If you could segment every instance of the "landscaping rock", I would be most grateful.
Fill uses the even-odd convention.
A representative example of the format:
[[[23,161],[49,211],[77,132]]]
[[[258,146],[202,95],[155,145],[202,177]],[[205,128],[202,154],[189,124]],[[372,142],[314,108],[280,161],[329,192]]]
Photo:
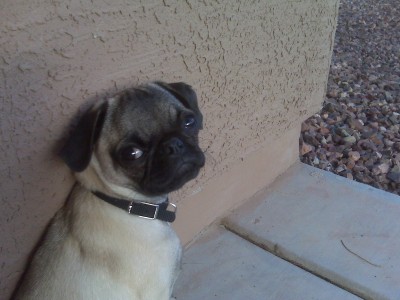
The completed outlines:
[[[396,0],[375,1],[371,0],[342,0],[339,10],[339,18],[325,100],[321,112],[313,116],[303,123],[300,147],[301,161],[325,170],[330,171],[347,178],[356,180],[400,195],[400,27],[400,1]]]
[[[350,151],[348,155],[349,158],[354,161],[358,161],[359,160],[361,156],[359,152],[355,151]]]
[[[400,172],[392,172],[392,171],[387,174],[387,178],[394,182],[398,184],[400,183]]]

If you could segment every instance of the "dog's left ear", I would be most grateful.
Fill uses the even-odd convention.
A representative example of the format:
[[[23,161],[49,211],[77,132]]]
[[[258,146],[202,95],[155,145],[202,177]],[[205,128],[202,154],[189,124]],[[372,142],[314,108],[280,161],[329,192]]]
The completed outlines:
[[[95,143],[96,143],[100,135],[101,130],[103,126],[107,109],[107,102],[104,102],[99,105],[95,105],[83,114],[78,123],[71,133],[60,153],[61,157],[70,168],[75,172],[81,172],[87,167],[91,159]]]
[[[182,82],[173,83],[169,83],[157,82],[157,84],[161,86],[167,90],[177,98],[186,108],[191,109],[195,113],[197,117],[197,121],[201,130],[203,125],[203,117],[199,109],[197,100],[197,96],[195,92],[190,85]]]

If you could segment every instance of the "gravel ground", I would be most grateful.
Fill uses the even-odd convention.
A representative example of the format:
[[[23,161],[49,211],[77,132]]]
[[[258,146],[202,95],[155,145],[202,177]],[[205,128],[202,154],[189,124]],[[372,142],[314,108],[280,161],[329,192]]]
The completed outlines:
[[[300,160],[308,164],[363,183],[400,195],[400,45],[400,0],[342,0],[339,11],[339,19],[326,96],[321,112],[310,118],[302,124],[302,133],[300,139]]]

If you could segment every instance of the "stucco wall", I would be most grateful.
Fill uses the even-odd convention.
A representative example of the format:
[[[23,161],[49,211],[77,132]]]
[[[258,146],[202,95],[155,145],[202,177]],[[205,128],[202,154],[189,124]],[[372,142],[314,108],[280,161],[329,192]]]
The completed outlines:
[[[198,179],[172,197],[180,206],[176,228],[185,243],[203,226],[285,170],[297,158],[297,134],[300,122],[319,108],[325,88],[336,21],[338,0],[314,0],[292,1],[286,0],[240,1],[154,0],[150,1],[116,0],[111,1],[3,0],[0,4],[0,91],[1,103],[0,114],[0,175],[1,201],[0,224],[0,299],[7,298],[23,268],[25,260],[49,219],[64,201],[73,182],[70,172],[55,155],[58,143],[72,117],[80,106],[86,101],[140,82],[158,79],[166,81],[184,81],[196,88],[205,117],[205,128],[201,135],[201,143],[206,152],[207,164]]]

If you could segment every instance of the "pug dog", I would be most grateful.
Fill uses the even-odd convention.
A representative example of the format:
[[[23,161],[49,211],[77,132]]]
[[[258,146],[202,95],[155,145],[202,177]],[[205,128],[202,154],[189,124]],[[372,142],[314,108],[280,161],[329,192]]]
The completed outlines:
[[[170,299],[174,283],[180,268],[181,247],[179,239],[169,224],[175,219],[175,206],[169,203],[167,195],[198,175],[205,162],[205,157],[198,144],[198,134],[202,126],[202,115],[198,107],[196,94],[190,86],[184,83],[172,83],[155,82],[122,91],[113,97],[95,104],[83,115],[61,151],[61,157],[76,175],[77,181],[63,207],[57,212],[25,273],[13,299],[62,300],[82,299],[111,300],[142,299],[155,300]]]

